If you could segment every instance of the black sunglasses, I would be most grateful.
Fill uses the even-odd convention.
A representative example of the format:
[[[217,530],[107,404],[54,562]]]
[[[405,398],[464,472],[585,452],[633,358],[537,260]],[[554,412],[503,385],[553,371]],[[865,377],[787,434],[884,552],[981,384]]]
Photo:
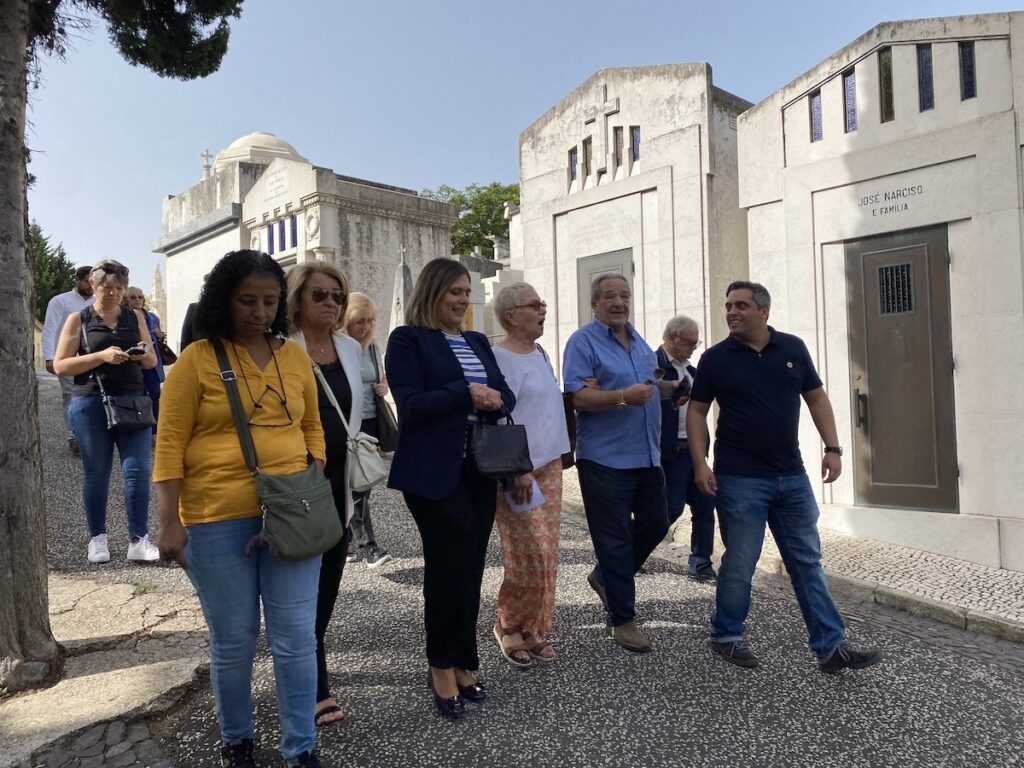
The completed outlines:
[[[314,302],[321,303],[329,297],[338,305],[343,305],[347,299],[347,294],[343,291],[335,289],[313,288],[310,295]]]

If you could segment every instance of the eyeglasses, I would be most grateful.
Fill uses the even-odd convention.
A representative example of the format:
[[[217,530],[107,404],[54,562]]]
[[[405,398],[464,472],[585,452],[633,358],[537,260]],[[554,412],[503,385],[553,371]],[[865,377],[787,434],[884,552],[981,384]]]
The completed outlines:
[[[314,302],[321,303],[325,301],[329,296],[337,305],[341,305],[345,303],[347,299],[347,294],[343,291],[335,289],[314,288],[311,292],[311,297]]]
[[[262,395],[254,401],[252,410],[246,423],[251,427],[277,428],[291,426],[293,423],[293,419],[287,407],[287,399],[278,392],[275,388],[268,384]],[[274,421],[272,403],[269,408],[264,405],[264,400],[269,392],[276,397],[282,408],[287,422],[283,423],[266,423]]]
[[[538,300],[533,302],[513,306],[512,309],[525,308],[530,308],[538,312],[547,307],[546,302]]]
[[[130,295],[126,298],[131,301],[144,301],[145,297],[142,295]]]
[[[675,337],[680,340],[684,344],[695,349],[702,345],[702,342],[700,339],[694,341],[684,338],[680,336]]]

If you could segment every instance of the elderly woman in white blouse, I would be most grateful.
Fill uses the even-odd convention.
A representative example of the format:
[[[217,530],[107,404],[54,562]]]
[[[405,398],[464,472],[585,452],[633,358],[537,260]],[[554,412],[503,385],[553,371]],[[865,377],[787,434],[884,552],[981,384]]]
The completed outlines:
[[[494,347],[495,358],[516,400],[512,415],[515,423],[525,425],[534,469],[498,490],[496,518],[504,550],[504,576],[498,597],[498,612],[494,633],[505,658],[516,666],[528,666],[534,661],[549,662],[556,656],[549,638],[553,621],[558,560],[562,482],[561,456],[570,449],[562,397],[549,357],[536,342],[543,333],[547,306],[528,283],[516,283],[503,288],[494,301],[494,311],[507,336]]]

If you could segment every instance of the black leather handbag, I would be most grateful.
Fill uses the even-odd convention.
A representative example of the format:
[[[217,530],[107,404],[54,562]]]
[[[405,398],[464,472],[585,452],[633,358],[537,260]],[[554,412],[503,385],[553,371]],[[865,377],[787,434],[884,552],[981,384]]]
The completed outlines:
[[[375,394],[374,398],[378,424],[377,428],[378,432],[377,439],[379,449],[385,453],[390,453],[396,450],[397,445],[398,429],[396,418],[389,403],[382,397]],[[376,380],[379,384],[381,379],[376,346],[371,343],[370,348],[371,357],[376,375]]]
[[[509,479],[531,472],[533,469],[525,426],[515,424],[511,416],[503,409],[496,418],[506,417],[507,423],[501,424],[484,422],[486,416],[477,411],[482,421],[474,427],[471,443],[473,456],[479,472],[484,476],[500,480]]]

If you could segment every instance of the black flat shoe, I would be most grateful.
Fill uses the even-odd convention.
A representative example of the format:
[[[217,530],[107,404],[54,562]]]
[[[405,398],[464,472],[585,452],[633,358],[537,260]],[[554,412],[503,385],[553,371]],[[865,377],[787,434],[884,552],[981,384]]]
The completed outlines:
[[[466,713],[465,703],[461,696],[457,696],[450,698],[444,698],[437,693],[434,687],[432,675],[428,671],[428,687],[432,695],[434,703],[440,713],[446,718],[450,720],[457,720],[462,718]]]
[[[461,698],[472,703],[481,703],[486,700],[487,696],[486,690],[480,682],[477,682],[468,686],[458,685],[458,688]]]

